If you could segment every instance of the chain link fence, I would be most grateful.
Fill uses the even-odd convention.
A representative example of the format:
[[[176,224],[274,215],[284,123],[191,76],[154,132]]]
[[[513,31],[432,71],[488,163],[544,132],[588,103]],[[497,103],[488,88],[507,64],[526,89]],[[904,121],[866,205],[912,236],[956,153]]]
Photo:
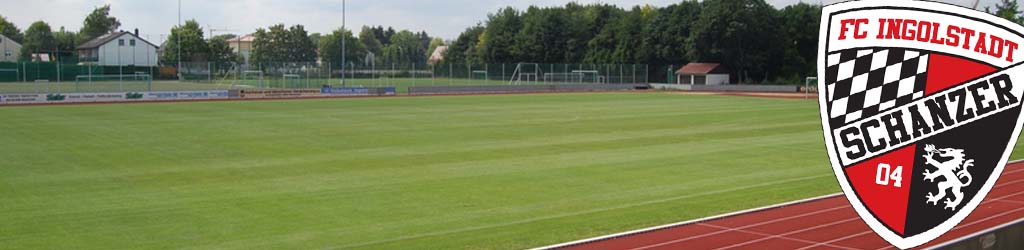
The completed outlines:
[[[530,63],[496,64],[402,64],[337,65],[328,62],[318,63],[253,63],[247,64],[229,63],[196,62],[150,67],[120,66],[101,66],[47,62],[23,62],[19,63],[0,63],[0,93],[64,93],[87,92],[164,91],[252,89],[295,89],[318,88],[325,86],[364,87],[396,87],[400,93],[407,91],[408,87],[423,86],[523,85],[536,84],[622,84],[645,83],[649,81],[648,66],[643,64],[546,64]]]

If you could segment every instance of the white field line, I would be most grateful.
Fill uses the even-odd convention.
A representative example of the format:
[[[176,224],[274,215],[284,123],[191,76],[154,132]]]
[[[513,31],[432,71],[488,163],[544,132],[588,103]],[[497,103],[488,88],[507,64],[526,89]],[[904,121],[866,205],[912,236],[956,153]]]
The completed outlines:
[[[794,178],[745,186],[684,195],[642,202],[611,207],[577,211],[569,213],[546,216],[522,220],[503,223],[478,226],[413,235],[399,237],[390,239],[339,246],[324,248],[327,249],[352,248],[398,241],[412,239],[463,232],[521,224],[551,219],[568,217],[617,209],[623,209],[684,199],[703,196],[714,195],[738,191],[742,190],[773,186],[788,183],[804,181],[833,175],[835,174],[826,174]]]
[[[657,226],[609,235],[596,237],[570,242],[536,248],[532,249],[533,250],[555,249],[584,243],[620,237],[673,227],[704,222],[724,218],[731,217],[747,213],[755,212],[804,203],[831,198],[841,195],[841,193],[836,193],[807,199],[790,202],[746,210],[725,214],[708,217],[692,220],[669,224]]]
[[[741,215],[743,214],[768,210],[795,205],[831,198],[843,195],[843,193],[837,193],[800,200],[746,210],[703,218],[651,227],[625,232],[595,237],[569,242],[534,248],[529,250],[541,250],[556,249],[586,243],[599,241],[648,232],[669,228],[698,223]],[[1024,162],[1024,159],[1010,161],[1005,164],[1009,165]],[[1002,174],[1007,174],[1020,172],[1024,170],[1005,172]],[[951,244],[959,241],[955,240],[944,244]]]

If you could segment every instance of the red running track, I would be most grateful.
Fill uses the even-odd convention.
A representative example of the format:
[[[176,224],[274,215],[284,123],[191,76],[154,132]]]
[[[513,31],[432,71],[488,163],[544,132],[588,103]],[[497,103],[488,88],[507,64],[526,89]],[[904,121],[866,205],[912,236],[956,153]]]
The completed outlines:
[[[605,250],[624,249],[635,250],[658,249],[756,249],[760,250],[777,249],[795,250],[814,249],[837,249],[856,250],[895,249],[869,229],[852,208],[845,197],[839,194],[742,213],[668,226],[547,247],[553,249],[576,249],[580,250],[599,249]],[[924,247],[955,241],[963,237],[1021,220],[1024,216],[1024,162],[1016,162],[1008,165],[995,187],[981,205],[963,222],[951,231]]]

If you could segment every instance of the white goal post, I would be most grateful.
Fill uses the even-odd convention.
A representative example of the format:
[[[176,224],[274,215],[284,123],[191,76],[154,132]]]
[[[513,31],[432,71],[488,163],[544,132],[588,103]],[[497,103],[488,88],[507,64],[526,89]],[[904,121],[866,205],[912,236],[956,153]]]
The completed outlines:
[[[578,80],[578,82],[582,82],[584,77],[583,73],[572,72],[574,73],[545,73],[543,78],[544,82],[574,82]]]
[[[814,87],[818,86],[818,77],[807,77],[805,80],[805,85],[804,89],[805,99],[809,99],[810,97],[811,89],[813,85]],[[815,93],[821,94],[819,90],[815,89]]]
[[[300,84],[302,80],[302,76],[298,74],[283,74],[282,77],[283,82],[282,83],[282,88],[286,88],[293,87],[291,83],[291,81],[298,81]]]
[[[478,79],[475,77],[479,76],[482,76],[481,80],[489,80],[489,75],[488,71],[484,70],[475,70],[471,72],[471,79]]]
[[[574,73],[578,73],[583,74],[584,80],[589,75],[593,76],[594,83],[605,83],[604,79],[605,77],[601,75],[599,71],[595,70],[575,70],[571,71]]]
[[[241,80],[257,80],[258,86],[256,87],[262,88],[263,86],[264,74],[262,71],[258,70],[246,70],[242,72]],[[250,79],[251,75],[257,77],[253,79]]]
[[[539,80],[538,77],[543,74],[538,63],[518,63],[515,69],[512,74],[509,85],[520,85],[523,81],[530,82],[535,82]]]

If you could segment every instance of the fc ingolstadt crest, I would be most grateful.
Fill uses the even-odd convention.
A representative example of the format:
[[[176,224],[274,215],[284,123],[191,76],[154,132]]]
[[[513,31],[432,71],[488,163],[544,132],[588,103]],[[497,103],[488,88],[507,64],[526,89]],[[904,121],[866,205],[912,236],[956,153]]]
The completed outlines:
[[[845,2],[824,7],[820,33],[818,67],[820,108],[826,143],[832,166],[846,195],[858,213],[874,231],[896,247],[909,248],[924,244],[951,230],[978,207],[995,184],[1004,167],[1021,130],[1021,103],[1024,92],[1024,54],[1020,53],[1024,42],[1024,28],[989,14],[953,5],[922,1],[868,0]]]

